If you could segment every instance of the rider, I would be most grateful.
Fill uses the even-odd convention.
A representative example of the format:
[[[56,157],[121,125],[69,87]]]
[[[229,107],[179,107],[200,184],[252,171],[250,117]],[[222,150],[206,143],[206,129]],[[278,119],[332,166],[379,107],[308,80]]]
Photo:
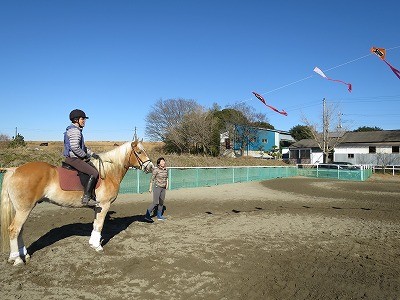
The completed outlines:
[[[66,129],[64,136],[64,150],[63,154],[65,157],[65,162],[79,171],[88,175],[89,179],[84,189],[84,194],[82,198],[82,205],[94,206],[98,203],[93,196],[93,191],[99,176],[97,169],[90,163],[90,156],[98,160],[99,156],[86,147],[83,136],[82,131],[86,121],[88,118],[83,110],[75,109],[70,112],[69,117],[72,123]]]

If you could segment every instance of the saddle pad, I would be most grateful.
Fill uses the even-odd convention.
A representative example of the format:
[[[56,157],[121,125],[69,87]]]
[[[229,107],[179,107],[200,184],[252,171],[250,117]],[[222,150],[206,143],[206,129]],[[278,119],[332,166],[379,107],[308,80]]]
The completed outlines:
[[[59,176],[59,180],[61,189],[67,191],[83,191],[83,187],[81,183],[80,179],[76,170],[71,170],[61,167],[57,167],[57,169]],[[100,186],[101,182],[101,178],[100,177],[96,184],[96,189]]]

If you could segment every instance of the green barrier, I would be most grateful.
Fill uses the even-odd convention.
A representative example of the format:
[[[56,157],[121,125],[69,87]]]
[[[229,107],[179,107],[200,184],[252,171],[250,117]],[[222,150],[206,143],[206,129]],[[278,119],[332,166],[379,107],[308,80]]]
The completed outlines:
[[[372,174],[372,168],[361,166],[360,169],[351,170],[345,169],[319,169],[309,165],[300,165],[296,166],[278,166],[270,167],[266,166],[232,167],[186,168],[178,168],[172,167],[168,168],[169,172],[169,189],[173,190],[183,188],[203,187],[210,186],[233,183],[267,180],[277,178],[284,178],[298,176],[324,178],[344,180],[363,181],[368,179]],[[124,194],[148,192],[151,175],[135,169],[129,169],[120,185],[119,193]],[[4,171],[0,170],[0,189],[4,175]]]
[[[2,183],[4,175],[5,172],[1,170],[0,171],[0,190],[1,192],[2,184]]]
[[[203,168],[168,168],[169,172],[169,189],[174,189],[200,187],[212,186],[216,185],[243,182],[265,180],[274,178],[296,176],[297,174],[296,167],[233,167]],[[140,171],[131,169],[126,174],[121,184],[119,192],[122,193],[142,193],[148,191],[151,175]]]
[[[355,169],[351,169],[333,168],[331,169],[319,168],[314,165],[298,165],[298,175],[300,176],[321,178],[336,179],[340,180],[355,181],[365,181],[371,176],[373,171],[372,167],[368,166],[360,166]]]

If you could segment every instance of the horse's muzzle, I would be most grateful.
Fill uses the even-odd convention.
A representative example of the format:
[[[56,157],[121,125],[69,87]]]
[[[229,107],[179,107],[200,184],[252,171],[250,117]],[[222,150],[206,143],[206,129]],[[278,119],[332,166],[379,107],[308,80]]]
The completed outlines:
[[[144,162],[142,166],[142,171],[146,172],[144,173],[148,173],[152,172],[152,171],[154,167],[153,163],[149,160],[149,161]]]

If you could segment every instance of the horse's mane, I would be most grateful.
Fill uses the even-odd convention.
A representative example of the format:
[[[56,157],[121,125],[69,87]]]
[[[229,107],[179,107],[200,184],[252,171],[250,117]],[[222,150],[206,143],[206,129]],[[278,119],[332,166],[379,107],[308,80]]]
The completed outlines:
[[[131,151],[131,143],[133,142],[127,142],[117,147],[116,148],[109,151],[103,153],[99,153],[102,163],[99,171],[107,173],[113,170],[118,169],[122,167],[124,167],[124,163],[126,158],[128,155],[129,151]],[[95,164],[96,168],[98,165],[98,160],[95,160]],[[104,174],[100,174],[102,178],[103,176],[104,178]]]

